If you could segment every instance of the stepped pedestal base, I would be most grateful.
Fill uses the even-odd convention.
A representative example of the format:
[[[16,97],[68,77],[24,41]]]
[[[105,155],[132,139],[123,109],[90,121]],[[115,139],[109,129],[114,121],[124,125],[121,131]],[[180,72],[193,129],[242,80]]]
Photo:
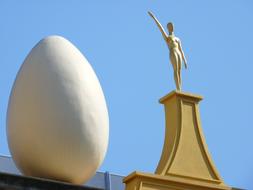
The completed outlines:
[[[168,176],[163,176],[155,174],[146,173],[138,172],[133,172],[133,173],[126,177],[123,182],[126,183],[126,189],[124,190],[229,190],[233,189],[224,185],[216,184],[211,184],[207,182],[203,181],[197,181],[188,179],[184,179],[180,177]]]

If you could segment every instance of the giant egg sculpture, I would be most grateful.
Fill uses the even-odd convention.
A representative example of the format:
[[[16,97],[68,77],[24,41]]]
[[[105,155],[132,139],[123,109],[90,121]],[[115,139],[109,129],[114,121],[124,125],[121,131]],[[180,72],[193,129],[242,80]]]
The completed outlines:
[[[79,184],[84,182],[93,176],[103,160],[106,152],[108,143],[109,123],[107,108],[104,96],[99,82],[90,64],[78,49],[67,40],[59,36],[50,36],[41,40],[31,51],[25,60],[18,73],[11,93],[8,107],[7,120],[7,133],[9,148],[14,161],[16,165],[25,175],[52,179]]]

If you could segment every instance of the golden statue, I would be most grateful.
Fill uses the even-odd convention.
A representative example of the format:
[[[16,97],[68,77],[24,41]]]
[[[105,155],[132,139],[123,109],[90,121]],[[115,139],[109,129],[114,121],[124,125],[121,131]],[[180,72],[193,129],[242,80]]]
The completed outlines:
[[[170,51],[170,60],[174,70],[174,78],[177,90],[181,91],[181,71],[182,59],[184,62],[185,68],[187,68],[187,62],[185,58],[184,53],[182,49],[181,43],[179,38],[174,35],[174,28],[172,23],[170,21],[167,25],[168,31],[169,31],[169,35],[167,35],[167,34],[162,26],[155,16],[150,12],[148,12],[151,17],[153,18],[161,32],[165,41],[167,44]]]

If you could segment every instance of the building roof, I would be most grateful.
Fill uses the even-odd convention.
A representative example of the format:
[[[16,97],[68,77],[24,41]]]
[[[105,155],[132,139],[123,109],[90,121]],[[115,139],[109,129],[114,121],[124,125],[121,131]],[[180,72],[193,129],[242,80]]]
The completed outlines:
[[[57,189],[61,190],[65,188],[65,186],[72,189],[85,189],[90,190],[94,189],[115,190],[124,190],[125,186],[123,182],[122,181],[124,176],[116,175],[117,174],[112,174],[109,172],[97,172],[89,181],[84,184],[80,186],[74,186],[76,185],[68,186],[65,185],[71,185],[69,184],[56,181],[38,178],[26,177],[22,175],[16,167],[11,157],[5,156],[0,155],[0,190],[4,189],[11,189],[15,187],[11,184],[17,185],[17,190],[22,189],[29,189],[34,188],[37,190],[43,189],[44,186],[43,186],[42,182],[45,182],[45,185],[50,184],[56,188],[53,189]],[[8,186],[3,187],[4,184],[9,184],[8,188],[6,187]],[[27,184],[27,183],[31,183],[32,184]],[[31,186],[31,185],[35,185],[36,186]],[[48,188],[45,189],[49,190]],[[29,186],[24,186],[27,185]]]
[[[51,180],[39,178],[23,176],[18,170],[15,165],[11,157],[5,156],[0,155],[0,190],[29,190],[33,189],[34,190],[124,190],[125,188],[123,181],[124,176],[108,173],[110,172],[97,172],[94,177],[86,183],[82,185],[74,185],[67,183]],[[232,188],[232,190],[243,190],[238,188]]]
[[[79,185],[75,185],[67,183],[60,182],[51,180],[24,176],[12,174],[2,173],[0,171],[0,190],[24,190],[28,189],[39,190],[101,190],[101,188],[83,186]]]

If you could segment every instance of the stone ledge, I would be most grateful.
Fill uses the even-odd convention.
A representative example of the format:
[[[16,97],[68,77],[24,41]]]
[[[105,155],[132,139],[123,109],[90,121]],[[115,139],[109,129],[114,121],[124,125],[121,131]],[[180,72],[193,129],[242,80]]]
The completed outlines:
[[[67,183],[51,180],[39,178],[23,176],[10,174],[0,172],[0,190],[101,190],[103,189],[75,185]]]

